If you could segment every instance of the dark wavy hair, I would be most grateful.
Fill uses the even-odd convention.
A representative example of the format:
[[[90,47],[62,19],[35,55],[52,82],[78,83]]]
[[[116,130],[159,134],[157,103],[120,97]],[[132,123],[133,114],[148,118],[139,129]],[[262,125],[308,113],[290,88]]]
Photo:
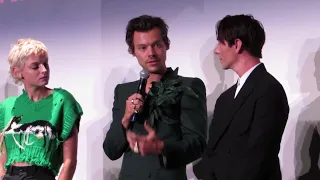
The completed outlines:
[[[168,26],[162,18],[148,15],[143,15],[138,17],[137,17],[130,20],[126,28],[126,37],[125,39],[128,46],[128,52],[133,55],[134,51],[133,36],[135,31],[140,32],[146,32],[153,29],[154,28],[159,28],[160,32],[161,32],[161,36],[168,49],[170,45],[170,41],[168,37]]]
[[[264,45],[265,41],[265,32],[262,24],[251,15],[246,15],[242,14],[240,15],[236,15],[232,16],[230,15],[225,16],[222,20],[218,21],[216,25],[216,30],[217,40],[221,42],[227,41],[230,48],[234,44],[236,39],[240,39],[242,42],[242,47],[241,51],[245,50],[253,56],[258,58],[262,58],[262,49]]]

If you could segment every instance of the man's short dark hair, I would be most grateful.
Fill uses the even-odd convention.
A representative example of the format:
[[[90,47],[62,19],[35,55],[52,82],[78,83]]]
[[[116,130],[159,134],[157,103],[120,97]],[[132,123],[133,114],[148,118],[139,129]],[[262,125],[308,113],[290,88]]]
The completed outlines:
[[[168,26],[162,18],[148,15],[144,15],[137,17],[130,20],[126,28],[126,39],[125,39],[128,46],[128,50],[130,54],[134,54],[133,36],[135,31],[140,32],[146,32],[153,29],[154,28],[159,28],[163,40],[168,49],[169,48],[170,42],[170,41],[168,37]]]
[[[265,32],[262,24],[251,15],[246,15],[242,14],[240,15],[233,15],[235,16],[228,15],[226,16],[216,24],[216,30],[217,40],[221,42],[227,41],[230,48],[234,44],[236,39],[240,39],[242,42],[242,47],[241,51],[245,50],[253,56],[258,58],[262,58],[262,48],[265,42]]]

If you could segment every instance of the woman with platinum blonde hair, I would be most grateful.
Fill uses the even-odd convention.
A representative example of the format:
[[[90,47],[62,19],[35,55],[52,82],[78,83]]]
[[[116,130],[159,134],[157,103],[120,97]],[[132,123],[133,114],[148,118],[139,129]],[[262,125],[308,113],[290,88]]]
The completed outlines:
[[[48,62],[48,52],[46,47],[42,42],[29,38],[27,39],[19,39],[15,45],[10,49],[8,60],[10,67],[10,73],[16,84],[22,84],[25,88],[20,96],[9,97],[0,103],[0,129],[1,133],[0,146],[0,175],[5,180],[20,180],[24,179],[33,180],[54,180],[60,171],[58,180],[71,180],[75,172],[77,160],[77,149],[79,125],[80,119],[83,113],[81,107],[72,94],[66,90],[59,88],[51,89],[47,87],[50,75],[50,70]]]

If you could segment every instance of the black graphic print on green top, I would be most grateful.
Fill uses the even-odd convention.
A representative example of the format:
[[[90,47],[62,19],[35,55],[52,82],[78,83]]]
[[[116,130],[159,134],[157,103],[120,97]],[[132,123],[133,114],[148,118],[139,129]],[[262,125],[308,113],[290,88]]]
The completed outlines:
[[[73,127],[78,124],[83,113],[80,105],[68,91],[60,88],[55,88],[52,94],[36,102],[32,102],[25,91],[20,96],[8,98],[0,104],[0,124],[1,134],[3,134],[3,147],[5,147],[7,155],[7,160],[4,168],[6,169],[15,162],[25,162],[30,164],[49,168],[55,175],[59,173],[59,170],[63,162],[63,144],[68,138],[71,133]]]
[[[57,131],[56,129],[49,121],[45,120],[38,120],[30,123],[20,124],[19,125],[19,121],[22,119],[22,115],[18,117],[14,117],[11,122],[10,125],[5,131],[6,134],[12,134],[15,139],[14,134],[18,134],[20,135],[20,139],[19,141],[15,140],[16,144],[21,148],[24,149],[22,145],[18,142],[21,142],[25,144],[26,145],[31,145],[35,142],[29,142],[29,136],[32,135],[36,136],[38,140],[43,139],[43,147],[45,147],[47,143],[47,139],[51,140],[55,139],[57,135]],[[23,135],[24,140],[22,141],[21,140],[21,136]]]

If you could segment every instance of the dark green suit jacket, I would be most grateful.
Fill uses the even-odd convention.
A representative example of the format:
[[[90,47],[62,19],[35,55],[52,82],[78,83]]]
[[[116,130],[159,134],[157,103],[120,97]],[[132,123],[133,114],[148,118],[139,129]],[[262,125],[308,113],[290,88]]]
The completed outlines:
[[[147,179],[160,180],[186,180],[186,165],[201,157],[206,147],[207,125],[206,91],[204,83],[198,78],[192,78],[182,77],[182,84],[191,88],[198,96],[198,98],[182,95],[181,101],[176,105],[174,113],[180,118],[180,124],[171,125],[161,121],[157,122],[156,134],[158,138],[164,141],[164,149],[162,155],[150,155],[142,157],[138,154],[131,151],[127,142],[124,128],[122,127],[121,120],[125,111],[125,103],[128,97],[137,92],[138,81],[116,85],[115,92],[113,110],[113,120],[104,140],[103,147],[105,154],[112,160],[117,160],[124,154],[119,180],[143,180]],[[146,133],[143,125],[144,121],[136,121],[132,131],[141,134]]]

